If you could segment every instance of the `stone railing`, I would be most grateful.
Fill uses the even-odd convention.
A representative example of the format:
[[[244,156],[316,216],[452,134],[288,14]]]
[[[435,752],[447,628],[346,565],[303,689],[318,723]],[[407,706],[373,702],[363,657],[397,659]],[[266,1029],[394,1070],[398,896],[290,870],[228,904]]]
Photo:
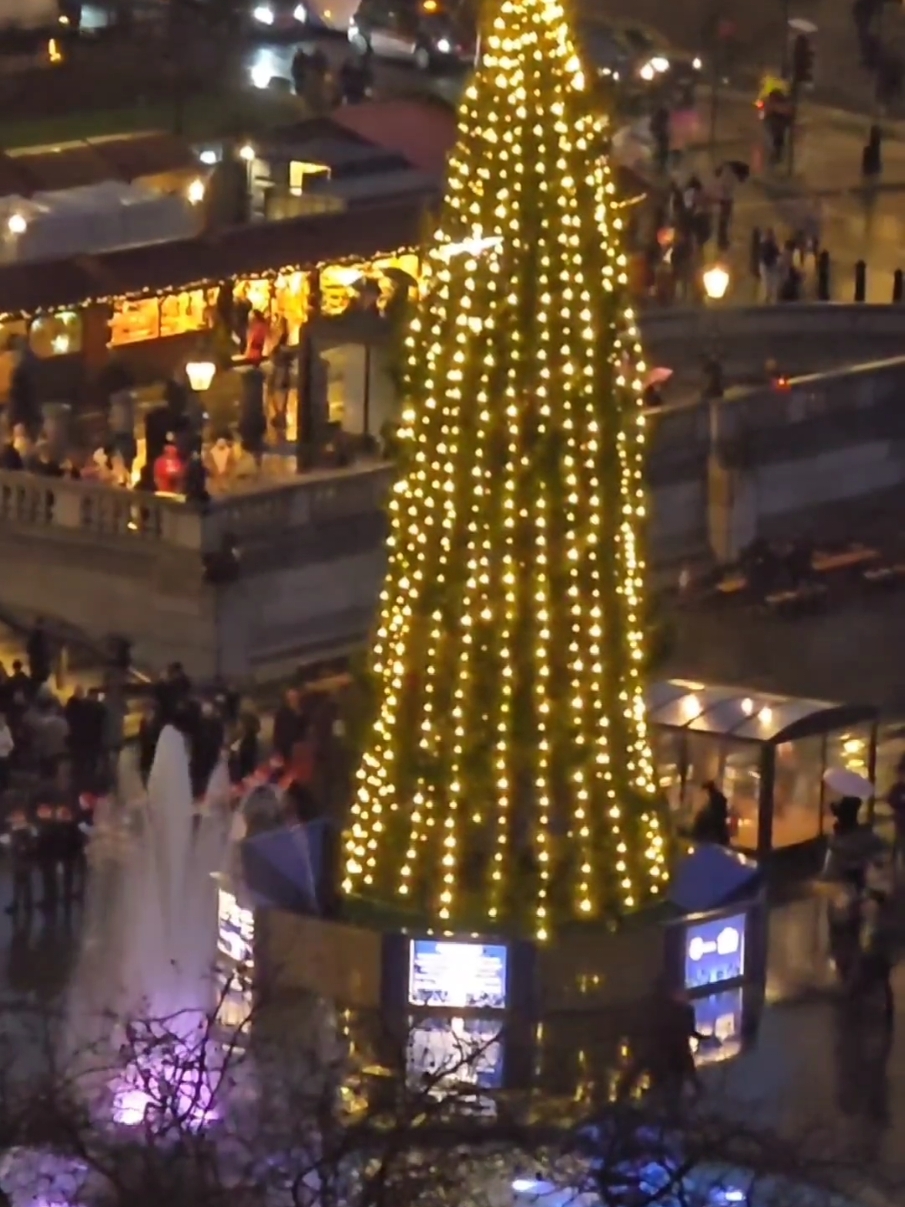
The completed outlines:
[[[0,525],[59,535],[69,532],[97,538],[145,542],[204,553],[217,549],[227,535],[248,542],[288,529],[301,528],[381,510],[392,473],[386,464],[370,464],[331,471],[318,471],[268,487],[255,482],[231,495],[215,497],[204,508],[180,500],[88,482],[44,477],[20,471],[0,471]]]
[[[736,343],[777,340],[818,341],[831,344],[856,340],[869,345],[871,341],[905,338],[905,306],[829,303],[791,303],[772,305],[649,309],[640,314],[642,340],[654,348],[665,346],[706,347],[716,339],[729,348]]]

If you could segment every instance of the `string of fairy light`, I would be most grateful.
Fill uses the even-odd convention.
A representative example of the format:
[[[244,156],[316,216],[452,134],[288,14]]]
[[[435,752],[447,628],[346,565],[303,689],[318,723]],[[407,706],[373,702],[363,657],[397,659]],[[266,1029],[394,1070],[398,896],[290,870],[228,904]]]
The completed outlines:
[[[642,684],[644,567],[636,530],[644,517],[642,379],[644,369],[632,315],[618,316],[627,273],[608,165],[594,157],[601,126],[584,110],[584,81],[559,0],[499,0],[483,41],[481,64],[465,93],[442,217],[427,256],[420,303],[405,340],[407,395],[400,435],[406,469],[390,500],[389,565],[372,655],[377,710],[359,772],[345,848],[346,892],[387,884],[403,900],[417,895],[448,925],[470,904],[463,883],[463,843],[487,847],[483,914],[496,922],[513,901],[507,892],[528,836],[534,857],[532,927],[539,941],[552,931],[554,739],[565,731],[574,751],[567,759],[573,877],[570,906],[579,917],[637,905],[665,883],[665,848],[654,796],[656,781],[646,730]],[[527,770],[513,731],[516,693],[531,686],[530,792],[514,774]],[[487,781],[470,779],[469,741],[488,732]],[[553,694],[552,669],[565,652],[566,699]],[[487,689],[487,666],[498,666],[497,682]],[[600,247],[588,259],[594,220]],[[488,454],[502,440],[502,465]],[[556,596],[553,581],[566,583],[564,598]],[[557,466],[542,459],[558,446]],[[554,699],[569,723],[553,716]]]

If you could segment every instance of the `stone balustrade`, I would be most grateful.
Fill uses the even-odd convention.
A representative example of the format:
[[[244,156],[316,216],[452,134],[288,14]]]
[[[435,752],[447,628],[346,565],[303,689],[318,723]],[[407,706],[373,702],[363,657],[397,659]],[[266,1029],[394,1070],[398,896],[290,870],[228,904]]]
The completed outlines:
[[[322,471],[269,486],[255,480],[229,494],[216,497],[203,507],[179,499],[112,487],[103,483],[46,477],[20,471],[0,471],[0,524],[64,535],[68,530],[99,538],[154,543],[201,554],[217,549],[226,536],[252,541],[271,537],[277,532],[381,510],[392,470],[384,463],[331,471]]]

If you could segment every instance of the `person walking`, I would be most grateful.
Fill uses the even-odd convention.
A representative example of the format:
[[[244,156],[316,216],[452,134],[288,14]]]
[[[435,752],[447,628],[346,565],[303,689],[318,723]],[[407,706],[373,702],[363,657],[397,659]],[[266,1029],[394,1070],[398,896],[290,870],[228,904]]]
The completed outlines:
[[[717,230],[716,235],[718,249],[723,253],[729,248],[731,235],[731,226],[734,207],[737,178],[736,174],[728,163],[723,163],[716,173],[715,186],[715,196],[717,207]]]
[[[49,638],[45,629],[43,618],[38,617],[28,636],[26,644],[26,654],[31,682],[33,691],[37,691],[49,679],[51,672],[51,662]]]
[[[662,173],[666,172],[669,166],[671,147],[671,120],[668,108],[662,103],[656,106],[649,119],[649,127],[654,146],[654,159],[657,170]]]
[[[9,786],[11,761],[15,747],[15,742],[5,714],[0,713],[0,799],[5,794]]]
[[[695,841],[729,847],[731,838],[728,800],[713,781],[708,781],[703,786],[706,796],[705,803],[695,816],[692,824],[691,835]]]
[[[286,691],[284,698],[275,715],[273,729],[273,749],[286,767],[291,764],[294,749],[298,743],[305,739],[307,728],[307,719],[302,710],[300,692],[295,688],[291,688]]]
[[[759,251],[760,277],[764,303],[775,303],[778,299],[780,280],[780,251],[776,237],[772,228],[768,228],[761,239]]]
[[[23,808],[17,808],[12,811],[9,817],[9,830],[6,836],[10,857],[13,895],[10,905],[6,907],[6,912],[17,919],[21,916],[30,916],[33,909],[33,887],[32,883],[36,857],[36,838],[34,829],[30,824]]]
[[[887,795],[886,800],[892,812],[894,828],[893,862],[896,869],[901,865],[905,866],[905,755],[899,761],[896,770],[896,778]]]

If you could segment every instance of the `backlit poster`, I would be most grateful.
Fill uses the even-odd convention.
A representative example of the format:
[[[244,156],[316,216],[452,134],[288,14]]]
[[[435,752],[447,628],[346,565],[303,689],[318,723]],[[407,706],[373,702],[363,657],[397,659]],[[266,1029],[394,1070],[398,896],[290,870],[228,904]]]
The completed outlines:
[[[249,1024],[253,1005],[253,978],[254,914],[252,910],[239,905],[235,895],[222,888],[218,890],[218,942],[217,981],[218,987],[217,1020],[221,1026],[232,1031],[244,1031]]]
[[[742,1048],[743,1010],[744,1006],[743,987],[739,987],[695,998],[693,1002],[695,1017],[695,1030],[705,1039],[696,1041],[695,1064],[703,1064],[721,1062],[737,1056]]]
[[[494,1019],[479,1018],[446,1017],[422,1019],[412,1025],[409,1035],[406,1065],[410,1076],[430,1078],[437,1085],[450,1081],[492,1089],[501,1087],[503,1079],[503,1045],[500,1036],[500,1023]]]
[[[747,915],[743,913],[688,925],[685,934],[685,988],[690,990],[724,983],[744,976],[745,939]]]
[[[502,944],[426,939],[415,939],[410,942],[410,958],[408,1000],[411,1005],[426,1007],[464,1009],[505,1009],[507,1004],[507,977],[508,949]]]

